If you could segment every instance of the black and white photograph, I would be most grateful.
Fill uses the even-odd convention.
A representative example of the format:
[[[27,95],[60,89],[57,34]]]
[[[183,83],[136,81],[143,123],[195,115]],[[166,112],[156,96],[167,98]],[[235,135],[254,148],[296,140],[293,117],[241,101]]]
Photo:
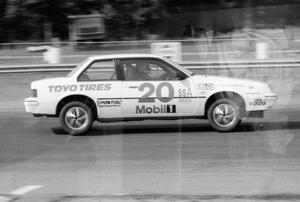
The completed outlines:
[[[281,202],[300,201],[300,0],[0,0],[0,202]]]

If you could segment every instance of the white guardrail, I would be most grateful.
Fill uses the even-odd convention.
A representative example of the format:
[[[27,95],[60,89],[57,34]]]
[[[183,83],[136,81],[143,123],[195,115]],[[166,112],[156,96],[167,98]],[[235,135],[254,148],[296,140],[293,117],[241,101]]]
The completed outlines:
[[[178,63],[188,69],[192,70],[201,69],[220,69],[243,68],[296,68],[300,67],[300,60],[266,60],[262,61],[228,61],[206,62],[184,62]],[[4,66],[0,66],[0,73],[4,74],[5,73],[21,73],[42,72],[65,72],[69,71],[74,68],[78,64],[41,64],[37,65],[35,64],[33,65],[22,65]]]

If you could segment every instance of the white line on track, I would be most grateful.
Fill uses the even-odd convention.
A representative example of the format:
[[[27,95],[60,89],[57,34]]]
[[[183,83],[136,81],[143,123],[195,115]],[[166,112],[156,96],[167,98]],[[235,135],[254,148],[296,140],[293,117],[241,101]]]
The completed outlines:
[[[17,197],[23,195],[32,191],[40,188],[44,186],[38,185],[27,185],[29,186],[25,186],[15,190],[11,192],[6,196],[0,196],[0,202],[10,202],[15,200],[12,198]]]
[[[9,193],[12,195],[15,195],[20,196],[18,195],[23,195],[32,191],[38,189],[42,187],[41,185],[28,185],[30,186],[25,186],[15,190]]]
[[[74,137],[73,135],[68,135],[66,139],[65,138],[65,142],[67,142],[71,141]]]

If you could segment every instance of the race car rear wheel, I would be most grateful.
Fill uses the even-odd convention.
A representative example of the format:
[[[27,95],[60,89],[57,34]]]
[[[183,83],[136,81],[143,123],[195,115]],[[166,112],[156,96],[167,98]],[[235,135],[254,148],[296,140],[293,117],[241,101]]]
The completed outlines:
[[[240,122],[240,118],[241,110],[237,103],[233,100],[229,99],[221,99],[217,100],[209,107],[207,115],[208,115],[208,120],[211,126],[215,129],[222,132],[231,131],[235,129],[236,127]]]
[[[91,127],[93,123],[93,117],[91,109],[85,104],[81,102],[74,101],[67,104],[63,107],[60,113],[60,122],[63,129],[68,133],[74,135],[81,135],[87,132]]]

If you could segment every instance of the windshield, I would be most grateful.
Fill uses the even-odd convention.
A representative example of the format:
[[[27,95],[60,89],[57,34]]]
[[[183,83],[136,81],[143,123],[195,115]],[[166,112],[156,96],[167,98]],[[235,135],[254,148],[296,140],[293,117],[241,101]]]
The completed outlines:
[[[164,60],[165,60],[169,63],[174,66],[178,69],[190,75],[194,75],[195,73],[185,68],[184,68],[180,65],[174,61],[168,58],[164,58]]]

